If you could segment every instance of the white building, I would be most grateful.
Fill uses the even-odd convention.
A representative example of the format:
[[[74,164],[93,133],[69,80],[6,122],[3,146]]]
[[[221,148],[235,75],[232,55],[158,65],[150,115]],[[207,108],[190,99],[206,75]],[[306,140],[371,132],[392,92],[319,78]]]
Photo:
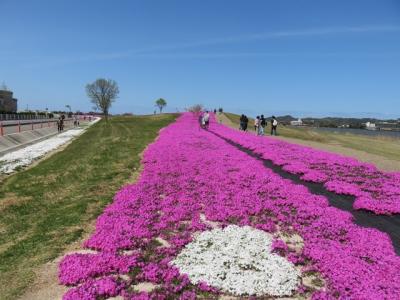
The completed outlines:
[[[366,121],[365,127],[366,125],[366,129],[370,130],[374,130],[376,129],[376,125],[375,123],[367,122]]]
[[[303,123],[301,119],[300,118],[296,121],[290,121],[290,124],[293,126],[299,126],[303,125]]]

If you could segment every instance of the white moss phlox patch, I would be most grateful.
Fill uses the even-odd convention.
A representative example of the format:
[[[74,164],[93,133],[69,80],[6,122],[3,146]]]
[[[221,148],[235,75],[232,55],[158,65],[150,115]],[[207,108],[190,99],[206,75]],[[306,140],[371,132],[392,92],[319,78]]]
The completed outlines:
[[[233,224],[223,229],[215,229],[201,233],[194,241],[188,244],[172,262],[182,273],[186,273],[193,284],[203,281],[212,286],[235,295],[257,295],[286,296],[291,295],[298,285],[300,273],[291,262],[280,256],[271,252],[272,236],[267,233],[248,226],[240,227]]]

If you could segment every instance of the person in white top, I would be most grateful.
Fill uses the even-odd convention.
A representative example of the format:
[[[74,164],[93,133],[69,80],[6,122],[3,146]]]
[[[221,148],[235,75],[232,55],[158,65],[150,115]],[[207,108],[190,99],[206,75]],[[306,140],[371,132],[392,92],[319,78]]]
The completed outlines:
[[[271,135],[275,135],[276,137],[277,133],[277,128],[278,122],[276,118],[274,117],[276,116],[272,116],[271,123]]]
[[[258,135],[258,131],[260,123],[260,120],[258,115],[255,119],[254,124],[254,128],[257,135]]]
[[[207,130],[209,126],[209,122],[210,116],[208,111],[207,110],[203,116],[204,126]]]

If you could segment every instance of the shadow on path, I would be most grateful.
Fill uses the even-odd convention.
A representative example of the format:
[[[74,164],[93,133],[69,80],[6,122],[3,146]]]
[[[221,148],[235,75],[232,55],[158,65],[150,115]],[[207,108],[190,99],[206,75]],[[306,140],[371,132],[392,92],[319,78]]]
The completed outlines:
[[[400,215],[395,215],[391,216],[377,215],[364,210],[354,210],[353,205],[355,198],[354,196],[340,195],[329,191],[320,183],[314,183],[302,180],[299,175],[289,173],[283,170],[281,166],[276,165],[271,161],[263,158],[259,155],[244,147],[214,132],[208,131],[211,133],[227,142],[241,151],[263,162],[266,167],[270,169],[275,173],[282,177],[290,180],[296,184],[302,185],[308,188],[312,194],[325,196],[329,201],[330,205],[349,212],[353,215],[355,223],[361,226],[375,228],[388,234],[392,241],[396,254],[400,256]]]

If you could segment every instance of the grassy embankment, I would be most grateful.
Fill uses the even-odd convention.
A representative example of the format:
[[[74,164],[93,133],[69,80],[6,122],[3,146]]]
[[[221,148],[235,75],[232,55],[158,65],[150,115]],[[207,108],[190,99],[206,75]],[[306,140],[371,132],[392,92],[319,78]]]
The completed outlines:
[[[155,116],[121,117],[112,118],[108,123],[102,121],[94,125],[62,151],[57,153],[33,167],[9,177],[0,183],[0,299],[16,299],[35,279],[35,268],[60,255],[67,245],[81,238],[84,233],[88,231],[89,225],[102,211],[106,204],[110,203],[115,192],[125,183],[133,180],[132,175],[140,166],[140,154],[148,144],[154,140],[160,129],[174,120],[177,115],[159,115]]]
[[[392,160],[400,161],[400,139],[381,136],[368,136],[345,133],[346,134],[340,134],[332,132],[323,132],[304,127],[298,128],[280,125],[278,128],[278,133],[281,137],[295,139],[299,140],[316,142],[324,144],[337,145],[347,148],[364,151],[364,152],[380,156]],[[239,120],[240,116],[232,113],[224,113],[228,119],[239,127]],[[249,130],[254,130],[254,119],[250,118],[249,121]],[[267,135],[270,131],[270,123],[266,129]]]

